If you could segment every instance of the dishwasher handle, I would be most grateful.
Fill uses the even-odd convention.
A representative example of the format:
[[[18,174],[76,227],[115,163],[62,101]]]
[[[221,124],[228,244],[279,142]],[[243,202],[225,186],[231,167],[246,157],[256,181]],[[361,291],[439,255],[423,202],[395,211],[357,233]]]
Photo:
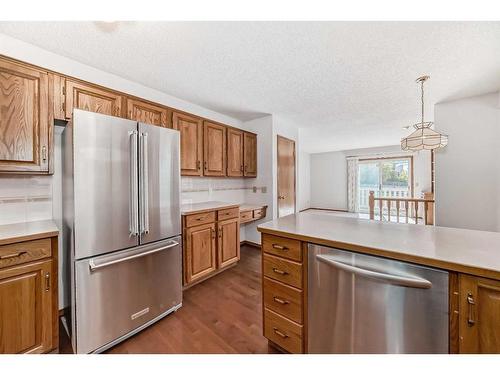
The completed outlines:
[[[316,258],[320,261],[336,268],[358,275],[375,279],[386,281],[392,284],[408,287],[416,288],[429,289],[432,287],[432,283],[426,279],[415,277],[407,277],[394,275],[365,269],[353,266],[339,261],[329,255],[321,254],[317,254]]]

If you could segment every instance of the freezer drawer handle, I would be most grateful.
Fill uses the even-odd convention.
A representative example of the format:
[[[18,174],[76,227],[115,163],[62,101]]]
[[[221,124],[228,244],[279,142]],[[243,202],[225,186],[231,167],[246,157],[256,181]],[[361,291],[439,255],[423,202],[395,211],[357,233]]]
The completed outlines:
[[[98,269],[102,268],[119,263],[127,261],[138,258],[155,253],[174,247],[179,245],[179,243],[171,240],[171,243],[165,246],[158,248],[139,253],[126,257],[118,259],[112,260],[112,261],[96,265],[93,258],[89,260],[89,265],[90,271],[94,271]]]
[[[318,254],[315,257],[320,261],[347,272],[367,277],[386,281],[392,284],[408,287],[427,289],[432,288],[432,283],[426,279],[414,277],[405,277],[379,272],[369,270],[346,264],[337,260],[333,257],[328,255]]]

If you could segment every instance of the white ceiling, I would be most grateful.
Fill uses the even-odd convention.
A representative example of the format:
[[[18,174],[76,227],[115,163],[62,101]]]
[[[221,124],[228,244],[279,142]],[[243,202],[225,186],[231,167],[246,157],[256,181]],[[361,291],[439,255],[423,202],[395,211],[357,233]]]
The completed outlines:
[[[36,45],[51,51],[242,120],[256,118],[269,113],[280,115],[303,129],[300,140],[306,151],[317,152],[397,144],[402,136],[410,132],[401,127],[418,122],[420,92],[414,79],[423,74],[432,75],[427,87],[427,120],[433,120],[432,103],[498,90],[500,86],[500,22],[131,22],[112,24],[88,22],[0,22],[0,32]]]

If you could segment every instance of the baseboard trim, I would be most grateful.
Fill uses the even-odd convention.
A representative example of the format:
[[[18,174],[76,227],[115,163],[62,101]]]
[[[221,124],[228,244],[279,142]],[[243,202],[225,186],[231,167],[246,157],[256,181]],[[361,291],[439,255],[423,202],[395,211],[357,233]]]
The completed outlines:
[[[313,207],[306,209],[303,211],[310,210],[321,210],[325,211],[342,212],[349,212],[348,210],[342,209],[338,209],[322,208]]]
[[[260,249],[261,247],[261,245],[257,243],[251,241],[245,240],[240,242],[240,246],[243,245],[245,245],[253,247]]]

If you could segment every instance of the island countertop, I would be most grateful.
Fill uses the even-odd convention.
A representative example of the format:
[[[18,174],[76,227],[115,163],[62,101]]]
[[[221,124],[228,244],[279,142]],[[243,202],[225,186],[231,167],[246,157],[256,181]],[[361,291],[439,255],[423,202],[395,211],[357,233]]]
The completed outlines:
[[[257,226],[260,232],[299,240],[307,242],[368,254],[454,271],[500,280],[500,233],[433,226],[392,223],[329,215],[314,214],[303,212],[271,221]]]
[[[43,238],[52,237],[58,235],[59,231],[53,220],[43,220],[41,221],[37,221],[17,223],[14,224],[0,225],[0,245],[4,245],[14,243]]]

